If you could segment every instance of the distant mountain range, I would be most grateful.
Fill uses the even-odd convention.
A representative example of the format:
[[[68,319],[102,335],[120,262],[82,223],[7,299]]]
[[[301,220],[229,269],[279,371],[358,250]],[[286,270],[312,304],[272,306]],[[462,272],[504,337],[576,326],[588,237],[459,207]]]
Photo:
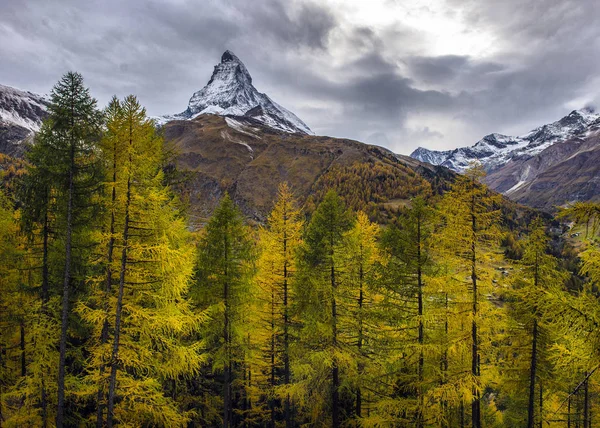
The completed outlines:
[[[515,201],[538,208],[550,210],[557,206],[576,201],[600,199],[600,147],[599,143],[600,115],[588,108],[574,111],[555,122],[541,126],[524,135],[515,137],[498,134],[489,134],[472,146],[446,151],[435,151],[419,148],[412,153],[411,157],[435,165],[445,166],[457,172],[462,172],[474,161],[481,163],[488,173],[486,181],[491,188],[506,195]]]

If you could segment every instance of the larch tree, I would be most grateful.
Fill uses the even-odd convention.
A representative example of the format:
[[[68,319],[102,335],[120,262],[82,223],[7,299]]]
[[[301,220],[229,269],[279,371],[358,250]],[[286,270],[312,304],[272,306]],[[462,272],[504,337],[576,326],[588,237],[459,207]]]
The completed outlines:
[[[551,390],[553,374],[550,359],[551,348],[556,339],[552,337],[553,326],[543,315],[539,301],[545,290],[563,286],[566,280],[565,274],[559,268],[558,260],[549,254],[549,241],[543,223],[538,219],[533,222],[531,231],[523,246],[523,256],[516,266],[518,270],[512,277],[512,288],[507,294],[509,322],[508,326],[509,350],[503,379],[509,391],[514,391],[512,398],[514,405],[509,414],[516,413],[514,424],[526,424],[527,428],[532,428],[543,421],[540,405],[543,401],[544,396],[539,394],[543,383],[547,392]],[[526,406],[521,405],[521,401],[525,398],[522,392],[525,388],[528,392],[526,399]],[[514,412],[526,408],[526,412]],[[508,421],[508,414],[504,419]]]
[[[18,183],[16,198],[21,208],[18,215],[19,221],[19,237],[24,240],[21,267],[24,277],[19,280],[22,298],[27,296],[27,317],[21,327],[22,336],[29,336],[21,342],[29,345],[29,358],[27,362],[27,375],[11,388],[9,395],[22,404],[17,412],[8,420],[20,424],[32,424],[47,427],[56,418],[57,366],[58,357],[57,348],[60,330],[59,301],[60,291],[57,286],[61,279],[64,248],[60,236],[60,215],[57,204],[60,200],[57,193],[56,181],[61,179],[55,168],[56,161],[54,157],[56,153],[49,142],[52,135],[52,121],[46,121],[36,136],[33,145],[26,153],[25,173]]]
[[[290,395],[288,391],[291,381],[290,349],[293,344],[292,335],[293,329],[291,308],[294,297],[292,293],[292,281],[297,270],[296,257],[301,241],[303,221],[295,199],[289,186],[285,182],[279,185],[277,200],[265,227],[259,230],[259,241],[260,255],[257,262],[257,275],[254,281],[254,301],[256,306],[252,311],[255,315],[256,330],[252,333],[259,348],[258,360],[262,360],[261,366],[265,379],[269,424],[273,427],[282,420],[288,428],[294,425]]]
[[[340,426],[348,416],[341,399],[342,382],[343,371],[353,368],[353,357],[340,336],[340,317],[345,315],[339,312],[342,301],[340,297],[342,275],[339,257],[346,250],[344,236],[352,227],[354,221],[340,197],[332,189],[326,195],[313,214],[305,233],[304,244],[300,253],[300,272],[296,281],[296,312],[303,315],[300,336],[302,358],[296,362],[295,396],[308,408],[308,418],[314,423],[328,423],[335,427]]]
[[[452,267],[454,277],[463,283],[471,298],[463,302],[470,307],[469,315],[470,327],[470,344],[471,424],[473,428],[482,428],[481,393],[485,386],[481,376],[482,348],[489,346],[489,334],[482,338],[482,328],[492,327],[490,322],[485,322],[484,317],[491,308],[489,298],[492,293],[493,270],[490,263],[498,256],[496,252],[500,237],[498,227],[500,219],[500,212],[497,207],[500,200],[480,181],[485,175],[480,165],[473,165],[462,175],[457,176],[451,190],[445,194],[440,204],[440,210],[443,226],[438,236],[444,259],[453,260]]]
[[[18,241],[18,227],[13,208],[13,204],[0,188],[0,421],[8,420],[12,425],[40,423],[39,415],[35,411],[33,416],[29,414],[37,403],[31,389],[26,388],[28,365],[28,359],[26,345],[25,329],[31,325],[27,320],[25,308],[32,304],[32,300],[23,289],[19,271],[22,266],[19,261],[22,256],[21,246]]]
[[[250,296],[250,282],[253,269],[253,243],[248,229],[245,224],[241,213],[228,194],[225,194],[213,214],[203,232],[199,246],[199,255],[196,282],[191,293],[196,306],[207,311],[211,320],[204,325],[200,335],[205,344],[210,361],[209,372],[203,372],[203,378],[215,378],[215,374],[220,374],[221,378],[212,383],[220,384],[221,400],[221,423],[224,428],[237,426],[243,417],[246,403],[244,386],[242,380],[246,372],[245,355],[248,347],[247,334],[247,316],[244,309]],[[206,424],[215,423],[215,420],[197,422]],[[209,413],[211,409],[205,409],[201,413]]]
[[[544,317],[552,321],[556,334],[562,335],[566,339],[557,344],[559,355],[555,363],[560,370],[568,370],[571,374],[567,396],[553,412],[555,416],[565,405],[569,406],[566,419],[575,426],[589,427],[592,422],[590,411],[590,385],[594,385],[595,374],[600,370],[600,334],[597,327],[600,322],[600,309],[598,305],[597,290],[600,283],[600,247],[597,239],[600,223],[600,204],[592,202],[575,204],[561,211],[560,217],[572,220],[574,227],[582,231],[582,242],[579,254],[580,262],[579,274],[586,280],[580,289],[573,292],[558,284],[546,289],[538,301]]]
[[[432,353],[433,344],[428,343],[426,321],[430,320],[428,328],[432,328],[431,304],[435,301],[426,278],[431,275],[432,263],[430,252],[430,237],[432,232],[434,214],[433,210],[421,196],[411,201],[411,206],[400,213],[396,221],[385,230],[382,240],[382,248],[386,256],[384,267],[386,274],[382,276],[381,284],[385,298],[382,303],[382,307],[386,308],[386,318],[390,329],[388,359],[394,362],[388,366],[388,371],[395,373],[390,379],[396,391],[391,394],[398,403],[401,411],[394,416],[419,427],[424,426],[427,412],[425,400],[427,385],[433,383],[431,365],[437,366],[437,361]]]
[[[364,212],[359,211],[353,227],[343,235],[343,245],[344,251],[339,251],[335,256],[335,262],[340,267],[338,295],[340,311],[339,331],[340,339],[344,347],[349,348],[354,358],[355,366],[347,376],[348,382],[352,386],[355,396],[354,417],[362,424],[369,412],[365,412],[365,405],[370,406],[365,397],[365,389],[367,393],[373,386],[374,378],[381,373],[377,368],[377,362],[375,350],[379,334],[378,318],[374,312],[380,298],[375,285],[378,275],[377,267],[380,260],[379,250],[377,243],[380,229],[379,225],[372,223]]]
[[[122,103],[112,100],[108,113],[108,128],[101,146],[108,165],[108,185],[105,227],[99,239],[104,249],[99,276],[89,279],[93,287],[89,297],[78,305],[77,309],[82,318],[93,326],[95,339],[88,368],[88,394],[97,399],[98,410],[93,418],[98,426],[112,426],[116,423],[134,425],[185,426],[193,414],[179,408],[173,397],[164,393],[169,384],[196,376],[204,360],[200,343],[191,341],[205,319],[203,312],[195,313],[187,296],[192,278],[195,259],[195,249],[184,218],[169,187],[164,185],[164,174],[162,170],[163,140],[157,133],[154,124],[134,96],[127,96]]]

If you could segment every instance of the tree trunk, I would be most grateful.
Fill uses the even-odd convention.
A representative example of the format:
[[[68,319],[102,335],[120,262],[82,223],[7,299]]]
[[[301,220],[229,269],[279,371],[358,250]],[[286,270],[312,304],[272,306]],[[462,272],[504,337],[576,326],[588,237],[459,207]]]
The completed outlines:
[[[44,215],[43,232],[43,245],[42,272],[42,291],[41,295],[42,299],[42,312],[47,316],[47,304],[49,300],[49,277],[48,254],[49,224],[48,213],[48,208],[46,205]]]
[[[49,316],[47,304],[49,300],[49,278],[48,255],[49,226],[48,211],[48,206],[44,206],[44,217],[42,235],[43,233],[42,278],[42,286],[41,288],[42,306],[41,310],[43,318]],[[42,410],[42,424],[43,428],[46,428],[48,424],[47,407],[47,394],[44,377],[44,373],[42,373],[41,384],[41,401],[40,405]],[[46,204],[49,203],[49,196],[47,193],[46,198]]]
[[[113,346],[111,358],[111,370],[109,380],[108,403],[107,426],[109,428],[113,427],[115,393],[116,389],[116,379],[119,362],[119,354],[121,323],[124,289],[127,266],[127,257],[129,241],[129,229],[130,215],[131,195],[132,179],[131,175],[132,161],[132,136],[133,134],[131,121],[130,123],[129,136],[129,172],[127,181],[124,224],[123,233],[123,247],[121,255],[121,259],[118,296],[116,308],[115,327]]]
[[[571,428],[571,397],[570,395],[568,399],[567,416],[567,428]]]
[[[418,304],[418,335],[419,351],[418,374],[418,398],[417,421],[417,428],[422,428],[423,424],[424,414],[423,416],[424,406],[423,381],[424,373],[424,354],[423,350],[424,338],[423,311],[423,293],[422,270],[421,227],[421,219],[419,216],[417,219],[417,282]]]
[[[223,428],[229,428],[232,422],[231,420],[232,412],[231,381],[232,373],[231,350],[230,324],[229,315],[229,290],[228,271],[227,267],[228,261],[228,240],[225,234],[224,241],[224,250],[225,268],[224,275],[225,279],[223,287],[223,296],[225,308],[224,315],[224,327],[223,332],[226,351],[226,358],[224,370],[224,375],[223,396],[224,400],[223,417]]]
[[[25,330],[24,321],[20,321],[20,350],[21,354],[20,358],[21,368],[21,377],[25,377],[26,375],[26,363],[25,340]]]
[[[476,271],[477,262],[476,253],[476,246],[475,237],[477,232],[477,228],[475,210],[475,196],[473,191],[471,206],[471,225],[472,229],[471,254],[471,273],[473,293],[472,310],[472,314],[473,318],[472,323],[472,374],[475,379],[472,390],[472,428],[481,428],[480,399],[480,392],[478,382],[480,374],[478,340],[478,328],[477,324],[478,306],[477,276]]]
[[[108,332],[109,328],[108,311],[109,311],[108,304],[110,294],[112,287],[112,267],[114,243],[115,225],[115,214],[114,207],[116,200],[116,182],[117,146],[116,139],[113,148],[113,167],[111,205],[110,238],[108,244],[107,266],[105,272],[106,277],[105,290],[104,308],[106,315],[101,334],[101,344],[106,344],[108,340]],[[97,406],[98,404],[96,423],[96,428],[102,428],[103,424],[104,404],[103,405],[104,395],[104,381],[102,380],[105,370],[105,364],[102,364],[99,369],[100,379],[100,383],[98,387],[97,398]]]
[[[289,325],[288,290],[288,267],[287,263],[288,259],[287,248],[287,208],[284,212],[283,222],[284,220],[283,231],[284,229],[283,240],[284,263],[283,270],[283,288],[284,332],[283,331],[284,349],[283,359],[284,367],[284,384],[289,386],[290,380],[290,369],[289,346]],[[289,394],[287,394],[285,401],[284,409],[285,415],[285,424],[286,428],[292,428],[293,424],[291,413],[291,406]]]
[[[359,328],[357,344],[359,360],[358,365],[358,374],[361,378],[364,369],[364,365],[362,361],[363,343],[363,313],[364,291],[364,278],[363,261],[362,259],[363,255],[361,254],[361,263],[359,270],[359,289],[358,308],[359,312],[358,316],[359,320]],[[356,392],[356,415],[359,419],[362,417],[362,397],[360,383],[362,379],[359,378],[359,385]],[[363,252],[362,245],[361,246],[361,252]]]
[[[583,427],[585,428],[589,428],[590,423],[589,416],[589,387],[588,376],[587,372],[585,373],[586,379],[584,385],[584,398],[583,419]]]
[[[540,396],[539,397],[539,428],[542,428],[543,426],[543,386],[541,381],[540,380],[540,385],[539,392]]]
[[[336,358],[333,358],[332,367],[332,427],[335,428],[339,427],[339,387],[340,383],[339,376],[339,370]],[[333,242],[331,246],[331,279],[332,304],[331,308],[332,312],[332,335],[333,347],[337,348],[337,310],[335,294],[336,289],[335,274],[335,268],[333,262]]]
[[[75,149],[75,142],[72,137],[70,148],[70,159],[67,208],[67,215],[65,245],[65,261],[62,305],[61,328],[59,351],[59,369],[57,385],[57,393],[58,397],[56,422],[57,428],[62,428],[64,424],[65,386],[65,365],[69,307],[69,298],[71,275],[72,230],[72,224],[74,189]],[[72,118],[75,113],[72,110]]]
[[[530,365],[529,397],[528,406],[528,421],[527,428],[534,428],[535,414],[534,406],[535,400],[535,384],[536,380],[537,358],[537,342],[538,330],[537,319],[534,319],[533,323],[532,338],[532,351]]]
[[[272,287],[271,292],[271,332],[270,355],[270,393],[271,395],[269,404],[270,410],[270,424],[271,428],[275,428],[276,423],[275,412],[275,382],[276,384],[275,375],[275,350],[276,352],[275,343],[275,299],[274,290]]]

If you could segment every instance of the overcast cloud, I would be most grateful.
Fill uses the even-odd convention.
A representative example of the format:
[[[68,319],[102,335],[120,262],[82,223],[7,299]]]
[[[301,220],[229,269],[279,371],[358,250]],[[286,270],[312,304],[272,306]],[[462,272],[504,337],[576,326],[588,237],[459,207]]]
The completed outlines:
[[[114,95],[136,94],[152,115],[183,112],[192,93],[205,86],[223,51],[230,48],[246,65],[258,90],[267,94],[303,119],[318,134],[345,137],[386,146],[399,153],[408,154],[418,146],[443,149],[472,144],[491,131],[519,135],[538,125],[558,119],[573,109],[600,104],[600,6],[596,0],[353,0],[174,0],[164,1],[126,0],[1,0],[0,5],[0,83],[45,94],[66,70],[79,70],[102,106]]]

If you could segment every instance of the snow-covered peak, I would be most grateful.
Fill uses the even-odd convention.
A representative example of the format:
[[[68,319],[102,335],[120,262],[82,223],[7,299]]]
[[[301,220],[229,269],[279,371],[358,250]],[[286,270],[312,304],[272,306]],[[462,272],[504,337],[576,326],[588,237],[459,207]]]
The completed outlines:
[[[32,132],[37,132],[40,128],[47,111],[47,107],[49,101],[47,97],[27,91],[23,91],[9,86],[0,85],[0,121],[9,124],[18,126]]]
[[[523,135],[515,137],[496,133],[485,136],[473,146],[460,148],[448,151],[433,151],[420,147],[411,154],[413,158],[436,165],[442,165],[459,172],[465,171],[472,161],[478,161],[482,163],[487,171],[493,171],[507,163],[512,158],[523,156],[534,156],[555,143],[576,137],[584,133],[593,125],[599,123],[600,115],[589,108],[574,110],[566,116],[555,122],[541,126]]]
[[[585,108],[580,110],[574,110],[566,116],[555,122],[537,128],[522,136],[522,138],[530,141],[533,146],[537,146],[545,143],[558,141],[573,137],[582,133],[593,123],[600,118],[600,114],[595,113],[591,108]]]
[[[215,66],[212,76],[206,86],[192,95],[186,110],[180,114],[165,116],[157,119],[160,124],[173,120],[183,120],[192,119],[202,114],[215,114],[223,116],[240,116],[251,117],[255,120],[275,129],[292,133],[313,134],[309,127],[291,112],[273,101],[265,94],[258,92],[253,85],[251,76],[244,64],[233,52],[226,50],[221,57],[221,62]]]

